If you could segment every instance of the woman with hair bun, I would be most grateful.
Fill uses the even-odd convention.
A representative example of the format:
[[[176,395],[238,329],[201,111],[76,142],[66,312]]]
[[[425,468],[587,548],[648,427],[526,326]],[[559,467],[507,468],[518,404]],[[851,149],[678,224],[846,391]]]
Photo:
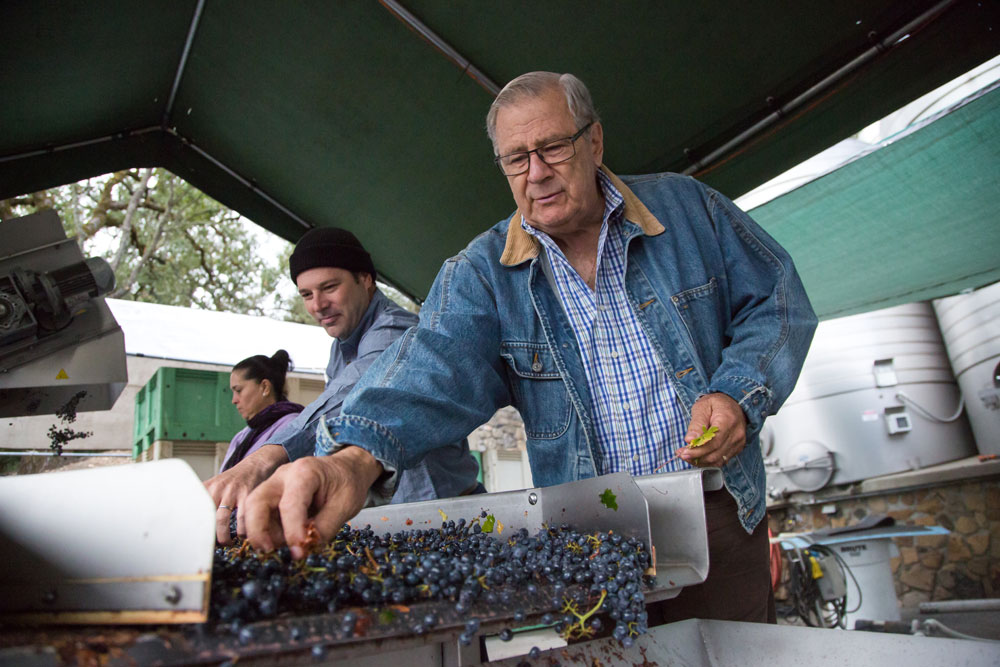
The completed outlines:
[[[304,409],[302,405],[288,401],[285,392],[285,377],[292,364],[288,353],[283,348],[270,357],[255,355],[237,363],[231,372],[230,385],[233,395],[232,402],[248,425],[233,437],[226,454],[220,472],[227,470],[267,442],[269,438]]]

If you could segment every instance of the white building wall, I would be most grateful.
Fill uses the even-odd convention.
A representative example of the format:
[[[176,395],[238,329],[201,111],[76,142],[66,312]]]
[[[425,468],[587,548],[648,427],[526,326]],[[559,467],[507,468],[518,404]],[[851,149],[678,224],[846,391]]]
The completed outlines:
[[[288,351],[296,368],[288,374],[288,393],[291,400],[306,404],[320,394],[325,383],[324,372],[332,341],[322,328],[257,317],[130,301],[107,299],[107,303],[124,334],[128,383],[111,410],[78,413],[75,423],[65,424],[53,414],[0,419],[0,450],[48,450],[52,441],[48,434],[50,427],[70,428],[78,432],[93,432],[92,436],[71,441],[63,448],[70,451],[131,450],[135,396],[161,366],[229,372],[234,364],[254,354],[270,355],[282,348]]]
[[[78,413],[75,423],[65,424],[54,415],[43,415],[2,419],[0,423],[0,449],[19,450],[48,450],[51,442],[47,431],[54,425],[58,428],[68,427],[78,432],[93,432],[92,436],[70,441],[63,449],[72,451],[115,450],[132,450],[135,396],[161,366],[227,372],[231,370],[231,365],[211,364],[127,355],[128,383],[111,410]],[[300,373],[293,371],[288,374],[289,399],[306,405],[320,394],[326,381],[323,375],[314,373]]]

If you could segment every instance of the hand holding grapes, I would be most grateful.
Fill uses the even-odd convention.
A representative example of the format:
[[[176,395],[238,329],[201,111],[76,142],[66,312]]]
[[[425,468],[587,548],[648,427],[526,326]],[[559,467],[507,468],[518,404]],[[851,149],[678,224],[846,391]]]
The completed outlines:
[[[692,416],[685,439],[686,443],[691,443],[710,427],[717,427],[717,434],[702,445],[695,447],[689,446],[678,450],[678,456],[688,462],[700,466],[722,466],[742,451],[746,444],[746,418],[738,403],[729,396],[722,393],[713,393],[700,397],[692,407]]]
[[[310,520],[322,543],[329,541],[345,523],[362,509],[369,489],[383,472],[381,464],[367,451],[358,447],[348,446],[328,456],[306,457],[281,467],[265,482],[259,485],[246,499],[243,513],[248,541],[256,548],[269,552],[287,543],[295,559],[305,557],[303,545],[307,544]]]
[[[289,460],[283,447],[278,445],[265,445],[245,458],[233,467],[205,481],[205,485],[218,509],[216,516],[217,541],[221,544],[230,544],[230,516],[233,509],[237,511],[237,530],[239,534],[245,534],[245,528],[243,524],[243,502],[252,490],[270,475],[281,465]]]

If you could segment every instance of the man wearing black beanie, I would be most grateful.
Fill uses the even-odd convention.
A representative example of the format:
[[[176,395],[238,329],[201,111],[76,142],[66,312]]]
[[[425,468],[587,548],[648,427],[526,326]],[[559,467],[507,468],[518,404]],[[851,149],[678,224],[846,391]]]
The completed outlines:
[[[297,243],[289,260],[290,275],[294,284],[299,274],[308,269],[319,267],[338,267],[353,272],[366,272],[374,278],[376,273],[371,257],[353,233],[342,228],[327,227],[323,228],[314,228],[306,232]]]
[[[290,275],[304,301],[307,310],[330,335],[339,340],[346,340],[355,331],[360,320],[378,294],[393,311],[392,318],[395,323],[404,324],[403,330],[417,323],[416,317],[385,299],[375,286],[376,271],[370,256],[355,236],[346,229],[332,228],[313,228],[306,232],[296,245],[289,259]],[[335,375],[328,369],[328,377]],[[338,348],[338,343],[334,343],[334,351]],[[334,284],[326,284],[333,279]]]
[[[376,271],[371,257],[354,234],[344,228],[313,228],[302,236],[289,259],[290,274],[308,311],[333,339],[327,371],[327,383],[323,393],[265,445],[232,468],[206,481],[206,485],[217,506],[217,537],[221,543],[229,543],[229,517],[232,508],[237,508],[238,528],[242,531],[241,503],[249,492],[273,473],[280,465],[306,456],[331,454],[338,446],[322,428],[326,420],[339,414],[344,399],[365,371],[388,346],[418,321],[418,317],[390,301],[375,285]],[[417,467],[403,471],[392,502],[397,503],[448,497],[484,490],[477,480],[478,465],[470,454],[466,439],[437,449],[426,455]],[[368,504],[384,501],[371,493]]]

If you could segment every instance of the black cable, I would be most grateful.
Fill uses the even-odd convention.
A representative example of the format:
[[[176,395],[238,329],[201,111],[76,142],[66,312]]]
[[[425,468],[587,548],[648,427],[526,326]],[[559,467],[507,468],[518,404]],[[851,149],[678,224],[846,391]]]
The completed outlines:
[[[818,590],[811,573],[811,568],[807,556],[808,550],[795,549],[790,554],[791,569],[790,574],[789,590],[795,610],[798,615],[807,626],[814,627],[824,622],[818,604]]]
[[[855,612],[861,607],[862,593],[856,578],[841,556],[827,547],[820,545],[811,545],[807,548],[789,550],[789,559],[790,563],[788,587],[793,609],[806,625],[812,627],[845,627],[847,614]],[[833,600],[822,600],[818,584],[812,574],[812,557],[831,555],[838,566],[850,576],[859,595],[858,605],[849,612],[846,607],[847,594]],[[833,572],[828,572],[825,576],[834,576]]]
[[[858,593],[858,601],[857,605],[854,609],[844,612],[847,613],[853,613],[858,611],[862,605],[863,597],[861,589],[854,575],[850,568],[841,556],[833,550],[828,550],[835,558],[843,569],[851,578]],[[845,592],[844,603],[846,607],[846,594]]]
[[[823,603],[833,608],[831,613],[825,620],[830,623],[830,627],[845,627],[846,623],[846,589],[845,595],[839,598]],[[842,558],[831,549],[822,545],[813,545],[809,548],[817,555],[823,556],[824,555],[832,556],[842,570],[849,570]],[[832,573],[827,573],[827,576],[833,576]],[[854,584],[857,586],[856,579]],[[853,572],[851,575],[853,580]]]

